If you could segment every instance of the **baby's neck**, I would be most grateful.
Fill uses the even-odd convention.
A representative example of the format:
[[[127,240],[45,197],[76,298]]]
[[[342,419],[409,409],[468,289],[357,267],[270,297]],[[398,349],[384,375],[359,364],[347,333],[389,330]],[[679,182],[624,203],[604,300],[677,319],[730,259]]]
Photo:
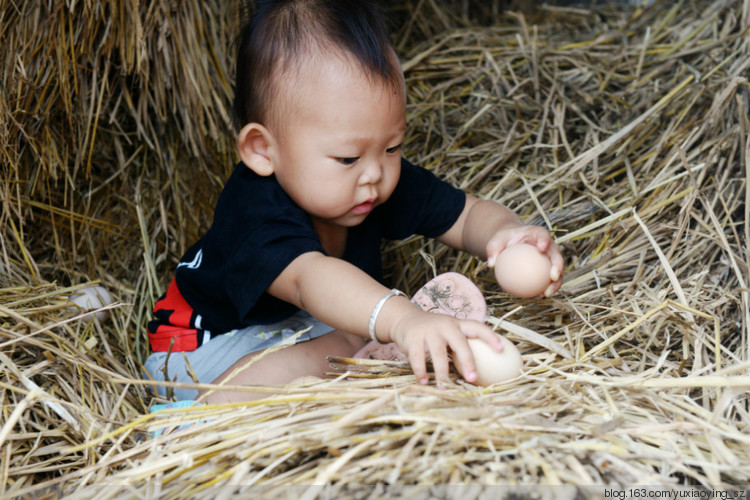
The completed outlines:
[[[320,220],[313,219],[313,226],[325,251],[332,257],[342,258],[346,249],[348,231],[347,227],[334,225]]]

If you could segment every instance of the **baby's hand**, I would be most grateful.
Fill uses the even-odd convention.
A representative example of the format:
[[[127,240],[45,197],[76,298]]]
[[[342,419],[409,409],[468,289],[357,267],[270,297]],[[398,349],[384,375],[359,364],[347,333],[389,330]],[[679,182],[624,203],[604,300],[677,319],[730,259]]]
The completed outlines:
[[[488,242],[486,249],[489,267],[494,267],[497,256],[510,245],[524,243],[532,245],[549,258],[551,264],[550,271],[550,284],[542,295],[548,297],[555,293],[562,285],[562,274],[564,267],[564,260],[558,247],[547,230],[543,227],[530,225],[521,225],[515,227],[498,231]]]
[[[479,338],[498,351],[502,351],[503,345],[498,336],[485,324],[472,320],[460,320],[447,315],[430,313],[416,309],[402,316],[392,329],[390,337],[402,352],[406,353],[413,371],[420,383],[426,384],[428,380],[426,366],[426,353],[430,353],[438,387],[442,387],[449,379],[448,347],[452,350],[453,356],[465,370],[464,377],[470,383],[476,381],[477,375],[473,356],[466,338]]]

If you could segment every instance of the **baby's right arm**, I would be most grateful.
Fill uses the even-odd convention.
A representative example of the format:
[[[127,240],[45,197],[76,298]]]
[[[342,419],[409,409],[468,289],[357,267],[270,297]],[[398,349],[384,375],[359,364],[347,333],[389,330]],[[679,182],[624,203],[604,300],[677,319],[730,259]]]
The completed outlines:
[[[269,293],[306,311],[321,321],[339,330],[367,338],[369,320],[375,306],[389,290],[356,267],[340,259],[317,252],[311,252],[298,256],[272,283],[268,289]],[[422,383],[428,383],[425,359],[426,353],[430,353],[438,385],[448,381],[448,346],[453,351],[453,355],[463,367],[466,380],[473,383],[476,379],[475,365],[466,338],[480,338],[498,350],[502,350],[502,343],[488,326],[474,320],[461,320],[445,315],[427,313],[416,307],[404,297],[397,296],[389,299],[382,307],[375,326],[375,333],[381,342],[395,342],[401,351],[407,354],[416,377]]]

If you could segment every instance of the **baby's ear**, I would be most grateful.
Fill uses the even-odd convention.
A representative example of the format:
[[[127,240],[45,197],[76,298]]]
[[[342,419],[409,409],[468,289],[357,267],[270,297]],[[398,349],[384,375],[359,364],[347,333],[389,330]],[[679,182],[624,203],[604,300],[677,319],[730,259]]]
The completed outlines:
[[[237,142],[238,152],[243,163],[257,174],[261,176],[268,176],[274,173],[273,163],[271,160],[270,151],[273,140],[269,130],[265,127],[257,123],[249,123],[242,128],[239,133]]]

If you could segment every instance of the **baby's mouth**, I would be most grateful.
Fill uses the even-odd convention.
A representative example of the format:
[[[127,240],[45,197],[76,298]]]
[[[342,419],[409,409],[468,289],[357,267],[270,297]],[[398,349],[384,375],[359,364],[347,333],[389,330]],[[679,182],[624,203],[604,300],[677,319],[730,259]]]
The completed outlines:
[[[375,205],[377,198],[370,198],[370,199],[353,207],[352,212],[359,215],[364,214],[371,212]]]

